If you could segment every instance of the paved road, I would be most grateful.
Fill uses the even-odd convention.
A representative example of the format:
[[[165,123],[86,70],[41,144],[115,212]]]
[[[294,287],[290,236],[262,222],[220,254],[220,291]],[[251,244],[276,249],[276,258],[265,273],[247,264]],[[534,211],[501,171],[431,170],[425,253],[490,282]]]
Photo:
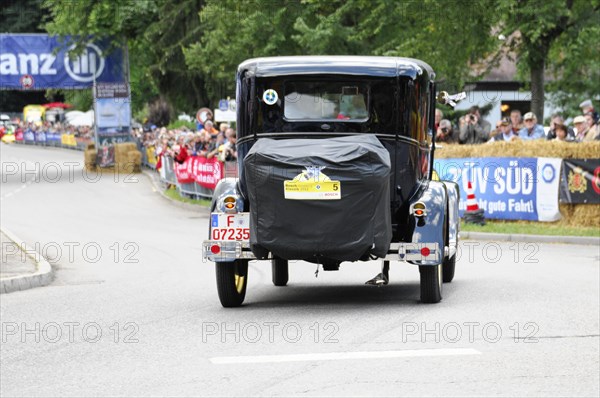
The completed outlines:
[[[0,154],[2,164],[1,225],[46,253],[56,269],[56,279],[50,286],[0,296],[2,339],[0,351],[0,395],[5,396],[264,396],[516,396],[599,396],[599,341],[599,248],[591,246],[470,242],[462,244],[455,282],[444,286],[444,300],[438,305],[419,304],[418,271],[410,265],[392,264],[390,285],[381,289],[362,285],[379,270],[377,264],[343,264],[340,272],[320,272],[316,279],[314,264],[292,263],[289,286],[281,288],[271,285],[269,263],[251,263],[246,305],[236,309],[222,309],[216,294],[214,266],[201,260],[200,242],[207,236],[207,213],[173,207],[153,191],[145,175],[132,178],[87,175],[82,172],[82,153],[72,151],[1,145]],[[23,169],[40,171],[39,182],[34,174],[23,175]]]

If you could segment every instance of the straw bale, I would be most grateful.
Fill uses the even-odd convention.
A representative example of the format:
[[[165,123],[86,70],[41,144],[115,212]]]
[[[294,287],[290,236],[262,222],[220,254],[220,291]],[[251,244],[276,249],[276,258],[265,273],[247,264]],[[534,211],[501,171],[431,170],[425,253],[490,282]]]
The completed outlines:
[[[484,144],[476,145],[440,144],[441,148],[436,149],[435,156],[439,158],[489,157],[556,157],[564,159],[575,159],[596,158],[600,157],[600,142],[573,143],[541,140],[535,140],[533,141],[497,142],[492,142]]]
[[[550,157],[565,159],[596,159],[600,157],[600,142],[573,143],[541,140],[533,141],[495,142],[477,145],[439,144],[442,148],[437,148],[435,154],[437,158],[497,157],[521,157],[525,158]],[[600,227],[600,204],[560,204],[560,211],[563,218],[556,225],[575,226],[595,226]]]

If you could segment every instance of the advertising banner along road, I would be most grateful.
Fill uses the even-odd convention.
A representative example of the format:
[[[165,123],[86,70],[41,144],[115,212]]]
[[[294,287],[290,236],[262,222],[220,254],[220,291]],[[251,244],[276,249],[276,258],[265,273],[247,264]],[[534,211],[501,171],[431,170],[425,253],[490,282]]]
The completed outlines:
[[[485,211],[485,217],[495,219],[545,221],[555,221],[561,218],[558,203],[560,172],[562,159],[556,158],[462,158],[460,159],[435,159],[435,168],[441,179],[457,182],[460,188],[460,195],[459,210],[462,217],[466,208],[467,186],[471,181],[479,207]]]

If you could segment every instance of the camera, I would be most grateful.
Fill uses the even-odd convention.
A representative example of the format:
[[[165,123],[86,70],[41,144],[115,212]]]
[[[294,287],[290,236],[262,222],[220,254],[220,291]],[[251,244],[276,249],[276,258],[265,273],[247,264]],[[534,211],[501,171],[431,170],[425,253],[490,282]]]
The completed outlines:
[[[470,120],[473,121],[475,120],[475,116],[472,114],[470,114],[469,117]]]
[[[440,130],[444,133],[447,133],[448,132],[448,128],[446,127],[444,127]]]

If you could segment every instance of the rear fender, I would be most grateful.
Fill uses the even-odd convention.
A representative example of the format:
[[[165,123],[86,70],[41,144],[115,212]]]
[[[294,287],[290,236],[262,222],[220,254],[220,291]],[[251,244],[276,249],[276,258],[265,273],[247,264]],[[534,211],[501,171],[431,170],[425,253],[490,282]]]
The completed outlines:
[[[437,265],[442,263],[444,255],[446,243],[445,238],[445,230],[447,202],[447,192],[445,183],[435,181],[430,181],[423,194],[411,203],[411,210],[414,203],[421,202],[426,206],[426,214],[422,217],[418,217],[412,214],[409,216],[413,219],[410,221],[415,223],[412,237],[412,243],[436,243],[439,250],[435,260],[410,261],[418,265]]]
[[[449,248],[449,252],[448,257],[452,257],[457,251],[459,227],[460,226],[459,207],[460,191],[457,183],[450,181],[442,181],[446,187],[448,198],[448,237],[447,241]]]
[[[239,197],[238,209],[243,209],[243,197],[239,189],[238,184],[238,178],[224,178],[218,182],[213,194],[211,206],[211,212],[223,212],[218,209],[218,204],[221,203],[224,198],[231,195]]]

